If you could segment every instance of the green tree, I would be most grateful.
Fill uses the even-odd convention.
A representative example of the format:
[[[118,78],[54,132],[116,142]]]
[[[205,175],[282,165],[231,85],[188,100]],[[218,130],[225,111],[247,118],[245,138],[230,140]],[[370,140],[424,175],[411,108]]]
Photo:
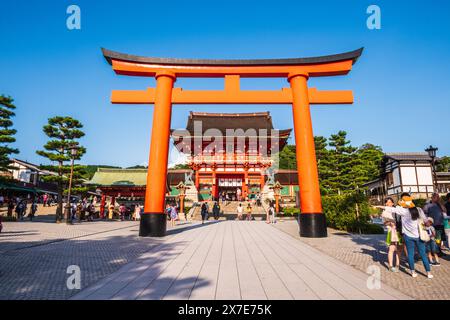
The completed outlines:
[[[449,172],[450,170],[450,157],[446,156],[442,156],[444,157],[440,157],[436,162],[436,171],[439,172]]]
[[[15,142],[17,140],[13,137],[16,133],[16,130],[11,128],[13,125],[11,118],[15,116],[15,113],[12,111],[17,107],[13,104],[14,100],[10,97],[7,97],[3,95],[0,95],[0,172],[4,172],[8,171],[11,167],[10,160],[10,155],[19,153],[18,149],[10,147],[10,144]]]
[[[286,145],[278,154],[279,168],[282,169],[288,169],[295,170],[297,169],[296,152],[296,146],[294,145]]]
[[[46,176],[45,180],[49,182],[56,182],[58,187],[58,204],[56,214],[56,222],[62,221],[63,211],[63,194],[68,181],[68,175],[70,172],[70,167],[68,164],[72,159],[71,151],[73,147],[77,148],[76,154],[73,159],[80,160],[87,150],[81,146],[77,140],[84,136],[84,132],[80,130],[83,126],[81,122],[71,117],[57,116],[48,119],[48,123],[43,128],[44,133],[51,139],[43,146],[44,150],[38,150],[37,154],[46,158],[57,165],[47,166],[48,169],[57,173],[57,176]],[[79,175],[83,174],[79,170],[74,168],[74,176],[76,181]]]
[[[332,193],[331,187],[328,181],[332,175],[332,167],[330,161],[330,152],[327,148],[328,144],[328,139],[322,136],[314,136],[315,147],[316,157],[317,162],[319,179],[320,187],[321,194],[327,194]]]
[[[380,167],[383,156],[383,153],[381,147],[371,144],[367,143],[358,148],[355,154],[355,163],[352,167],[352,174],[355,180],[357,186],[361,186],[366,183],[370,181],[374,180],[380,176]]]
[[[331,147],[329,151],[329,160],[330,176],[324,183],[334,192],[340,193],[344,191],[355,189],[356,185],[355,178],[353,175],[352,168],[356,163],[354,152],[358,149],[350,145],[350,141],[346,138],[348,134],[344,131],[340,131],[336,134],[332,134],[329,140],[329,146]]]

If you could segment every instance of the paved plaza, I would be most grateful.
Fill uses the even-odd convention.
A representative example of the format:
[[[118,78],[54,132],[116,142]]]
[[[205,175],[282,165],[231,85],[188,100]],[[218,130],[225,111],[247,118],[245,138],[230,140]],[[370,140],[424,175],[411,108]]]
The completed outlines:
[[[112,274],[72,297],[74,299],[215,299],[223,300],[236,299],[408,299],[409,297],[385,285],[379,290],[370,290],[367,286],[367,275],[330,257],[263,222],[247,222],[225,221],[194,226],[174,235],[169,236],[131,263],[124,266]]]
[[[386,252],[381,235],[362,236],[352,235],[331,230],[328,239],[307,239],[298,237],[298,227],[295,221],[278,222],[275,227],[259,221],[219,221],[202,225],[196,222],[182,224],[170,230],[165,238],[143,238],[138,236],[138,222],[98,222],[77,224],[73,226],[44,222],[27,222],[5,223],[4,231],[0,235],[0,299],[245,299],[449,299],[448,292],[444,289],[450,285],[449,262],[443,259],[442,266],[434,271],[435,278],[431,280],[421,276],[413,280],[407,273],[390,273],[385,269]],[[65,284],[69,276],[66,272],[68,265],[78,265],[81,271],[81,290],[69,290]],[[379,266],[381,271],[382,289],[369,289],[367,269],[370,265]],[[420,262],[417,270],[423,271]]]
[[[425,271],[421,261],[417,261],[415,266],[420,276],[414,279],[410,276],[407,261],[405,255],[401,260],[401,271],[397,273],[390,272],[387,267],[387,248],[385,242],[386,235],[357,235],[330,229],[328,229],[328,238],[300,238],[298,231],[298,222],[290,220],[275,224],[276,228],[285,232],[303,243],[315,248],[329,256],[337,259],[347,265],[365,272],[369,266],[380,266],[382,282],[410,296],[415,299],[434,300],[438,299],[443,300],[450,300],[450,256],[445,256],[440,258],[441,266],[437,267],[432,267],[432,272],[435,277],[432,280],[425,277]]]

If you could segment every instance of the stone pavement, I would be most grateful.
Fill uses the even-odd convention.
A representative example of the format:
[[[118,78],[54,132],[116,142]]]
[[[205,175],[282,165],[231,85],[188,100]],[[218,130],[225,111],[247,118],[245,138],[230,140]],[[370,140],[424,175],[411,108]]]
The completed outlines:
[[[402,267],[401,272],[395,273],[390,272],[387,268],[387,248],[385,244],[385,235],[355,235],[331,229],[328,229],[328,237],[319,239],[303,238],[299,237],[299,229],[296,221],[282,221],[276,224],[276,228],[285,232],[303,243],[313,247],[326,254],[341,261],[346,264],[364,272],[372,265],[379,266],[381,270],[381,279],[383,283],[396,289],[416,299],[441,299],[446,300],[450,299],[450,256],[441,258],[441,267],[432,267],[433,279],[428,279],[424,276],[425,272],[423,265],[420,261],[416,262],[416,268],[419,274],[418,278],[412,278],[409,274],[409,268],[405,258],[401,263]]]
[[[409,297],[386,285],[379,289],[369,289],[367,285],[368,275],[345,264],[311,247],[289,235],[263,222],[253,221],[225,221],[221,222],[209,222],[204,225],[197,224],[161,239],[135,260],[91,286],[79,292],[71,299],[255,299],[408,299]]]
[[[91,285],[125,265],[160,243],[159,239],[144,238],[138,237],[138,222],[102,222],[86,222],[72,226],[61,224],[38,222],[5,222],[3,231],[0,235],[0,299],[67,299],[78,291],[67,289],[66,281],[69,276],[66,272],[69,265],[78,265],[81,269],[81,282],[82,288]],[[186,227],[182,225],[175,229]],[[168,232],[176,232],[176,229]]]

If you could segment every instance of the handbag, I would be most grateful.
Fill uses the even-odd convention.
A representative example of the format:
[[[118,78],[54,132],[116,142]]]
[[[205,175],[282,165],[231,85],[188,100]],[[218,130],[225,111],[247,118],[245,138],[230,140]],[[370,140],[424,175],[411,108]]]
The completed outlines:
[[[425,227],[423,219],[419,219],[418,220],[419,237],[419,239],[425,242],[426,242],[430,241],[430,237],[425,228]]]

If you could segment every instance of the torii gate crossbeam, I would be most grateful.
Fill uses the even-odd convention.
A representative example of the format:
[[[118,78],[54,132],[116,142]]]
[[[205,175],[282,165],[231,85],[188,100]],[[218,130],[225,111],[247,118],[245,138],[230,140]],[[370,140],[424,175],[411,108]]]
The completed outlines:
[[[140,225],[139,236],[164,236],[166,232],[166,217],[164,209],[172,104],[292,104],[296,146],[298,179],[301,199],[300,235],[304,237],[327,237],[326,222],[322,209],[316,160],[314,140],[310,110],[310,104],[353,104],[353,96],[351,91],[320,91],[314,88],[308,88],[307,80],[311,77],[343,75],[347,74],[361,54],[363,48],[354,51],[334,55],[304,58],[244,60],[216,60],[155,58],[129,55],[102,49],[104,56],[115,72],[121,75],[156,77],[156,87],[145,90],[114,90],[111,99],[112,103],[125,104],[154,104],[152,133],[144,210]],[[240,77],[285,77],[288,81],[291,87],[272,91],[240,90]],[[172,87],[178,77],[224,77],[224,90],[184,90]]]

